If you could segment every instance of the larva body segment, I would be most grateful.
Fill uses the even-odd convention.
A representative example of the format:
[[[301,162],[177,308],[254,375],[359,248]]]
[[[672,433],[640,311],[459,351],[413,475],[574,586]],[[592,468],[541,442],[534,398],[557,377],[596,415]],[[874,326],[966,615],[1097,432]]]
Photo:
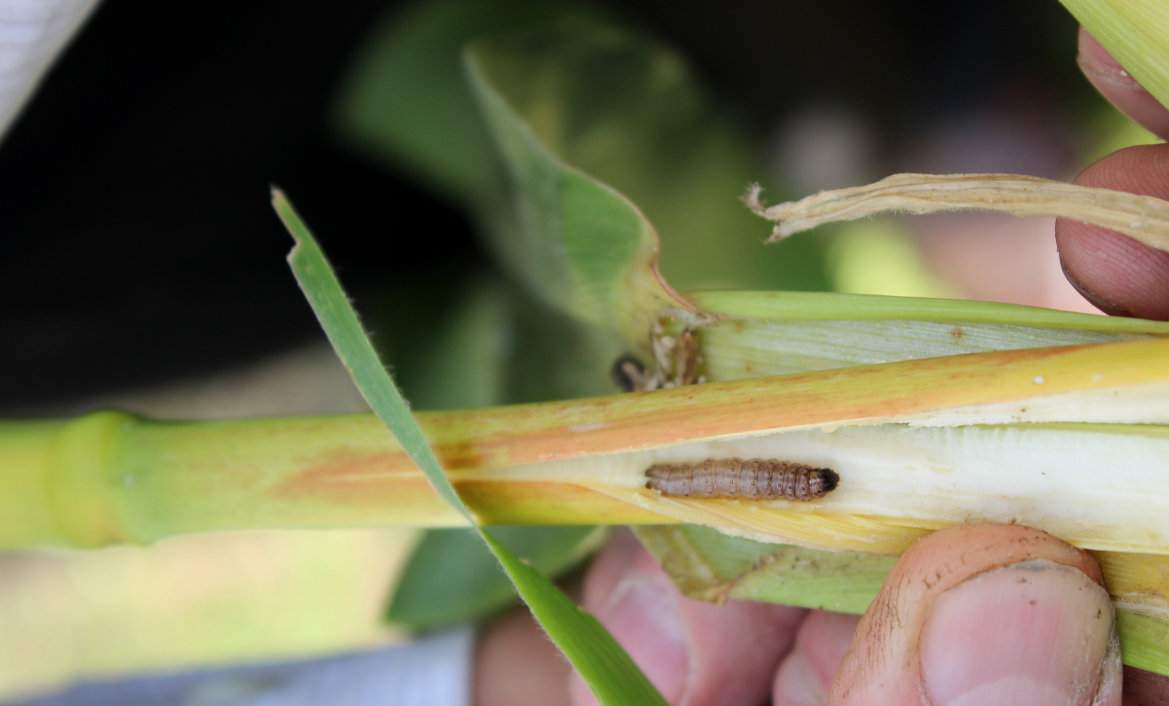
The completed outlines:
[[[693,463],[654,464],[646,472],[646,487],[674,497],[765,499],[811,500],[824,496],[838,485],[839,477],[833,470],[769,459],[728,459],[708,459]]]

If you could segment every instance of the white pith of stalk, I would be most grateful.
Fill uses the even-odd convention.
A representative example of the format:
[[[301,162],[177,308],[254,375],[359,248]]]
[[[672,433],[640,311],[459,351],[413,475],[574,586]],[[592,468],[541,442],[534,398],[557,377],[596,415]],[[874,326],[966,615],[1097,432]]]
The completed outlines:
[[[912,527],[931,528],[976,521],[1025,524],[1043,529],[1084,548],[1169,554],[1169,426],[1141,430],[1119,425],[1049,427],[1035,425],[934,427],[887,424],[879,425],[790,431],[750,437],[707,441],[638,452],[503,469],[490,473],[495,480],[576,482],[599,489],[662,514],[692,521],[704,516],[711,525],[764,541],[819,544],[783,534],[782,517],[795,513],[882,518],[882,522]],[[840,485],[824,497],[810,502],[778,500],[720,500],[669,498],[645,488],[645,470],[652,464],[736,457],[774,459],[833,469],[840,475]]]

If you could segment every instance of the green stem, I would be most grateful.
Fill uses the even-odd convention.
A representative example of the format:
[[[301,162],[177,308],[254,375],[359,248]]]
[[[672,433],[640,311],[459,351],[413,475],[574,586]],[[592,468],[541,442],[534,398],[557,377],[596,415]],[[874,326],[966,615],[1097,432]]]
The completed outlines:
[[[427,526],[462,526],[465,522],[437,496],[373,415],[181,423],[154,422],[118,412],[99,412],[72,420],[0,423],[0,547],[8,548],[44,545],[91,546],[128,542],[148,542],[179,533],[247,528],[335,528],[398,525]],[[662,518],[571,485],[484,482],[482,470],[458,462],[459,449],[439,446],[445,457],[464,468],[455,483],[484,523],[595,523],[602,506],[616,522],[638,523]],[[442,439],[462,428],[463,413],[422,415],[433,436]],[[548,502],[559,495],[564,503]]]

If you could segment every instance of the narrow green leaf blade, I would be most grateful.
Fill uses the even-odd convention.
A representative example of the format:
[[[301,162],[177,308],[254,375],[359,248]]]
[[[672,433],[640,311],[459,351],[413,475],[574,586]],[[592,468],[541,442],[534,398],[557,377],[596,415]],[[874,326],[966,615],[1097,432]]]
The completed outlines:
[[[366,314],[368,325],[375,330],[410,331],[410,336],[374,342],[392,370],[402,393],[418,408],[430,410],[482,408],[494,405],[596,396],[616,390],[610,375],[611,363],[624,349],[610,332],[578,322],[528,296],[518,287],[493,276],[477,276],[457,285],[428,278],[392,287],[393,295]],[[418,631],[484,619],[515,602],[514,587],[478,536],[469,529],[448,528],[425,531],[395,583],[385,616],[388,621]],[[530,561],[543,574],[554,579],[573,568],[597,547],[605,532],[574,524],[570,527],[545,526],[493,527],[493,533],[516,554]]]
[[[987,302],[813,292],[707,291],[688,295],[706,311],[720,317],[697,332],[701,354],[706,363],[704,374],[709,382],[991,351],[1089,344],[1169,334],[1169,323],[1119,317],[1109,317]]]
[[[429,630],[478,619],[496,612],[510,604],[516,596],[513,586],[477,535],[468,529],[446,528],[428,531],[416,547],[399,579],[387,616],[391,622],[417,630]],[[553,577],[577,565],[595,549],[606,534],[603,529],[585,526],[498,526],[492,528],[492,534],[516,555],[526,560],[543,575]]]
[[[509,552],[486,531],[480,531],[482,536],[541,625],[576,669],[602,704],[628,704],[632,706],[666,706],[666,701],[642,673],[626,652],[593,616],[581,609],[538,572]]]
[[[427,475],[436,491],[474,524],[473,518],[445,476],[437,459],[413,417],[407,404],[383,365],[326,258],[305,224],[282,193],[274,189],[273,207],[294,239],[295,245],[288,258],[291,267],[302,290],[334,349],[370,407],[401,443],[404,450]]]
[[[1080,331],[1095,331],[1107,333],[1169,334],[1169,322],[1082,313],[996,302],[954,299],[836,293],[737,290],[687,292],[687,296],[711,313],[722,317],[788,321],[848,320],[853,321],[928,321],[948,323],[976,323]]]
[[[273,191],[273,206],[296,243],[289,257],[292,270],[334,348],[367,402],[426,476],[437,492],[468,519],[494,554],[539,623],[586,681],[601,703],[640,705],[666,703],[621,647],[597,620],[576,606],[538,571],[523,562],[476,523],[473,516],[462,502],[388,372],[384,368],[328,262],[310,232],[281,191]]]

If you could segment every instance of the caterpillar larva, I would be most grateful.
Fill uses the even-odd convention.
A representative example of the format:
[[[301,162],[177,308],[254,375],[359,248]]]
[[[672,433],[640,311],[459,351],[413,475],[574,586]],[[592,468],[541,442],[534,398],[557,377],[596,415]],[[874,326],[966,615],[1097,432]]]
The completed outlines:
[[[710,498],[782,499],[806,501],[824,496],[839,484],[839,476],[834,470],[769,459],[753,459],[727,458],[723,459],[709,459],[692,463],[655,464],[646,471],[646,487],[658,491],[667,496]]]

